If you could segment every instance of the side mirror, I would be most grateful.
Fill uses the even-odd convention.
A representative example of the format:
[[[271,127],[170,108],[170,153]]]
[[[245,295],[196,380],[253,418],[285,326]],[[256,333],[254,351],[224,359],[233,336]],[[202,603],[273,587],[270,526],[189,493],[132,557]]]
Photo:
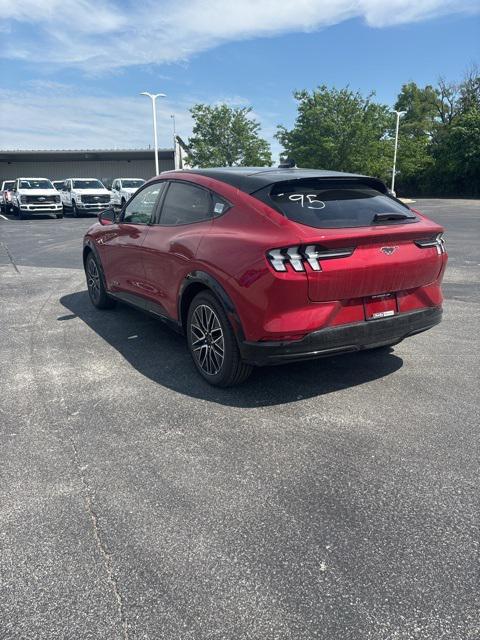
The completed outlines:
[[[116,220],[116,215],[114,209],[107,209],[99,213],[98,217],[99,223],[105,226],[106,226],[114,224]]]

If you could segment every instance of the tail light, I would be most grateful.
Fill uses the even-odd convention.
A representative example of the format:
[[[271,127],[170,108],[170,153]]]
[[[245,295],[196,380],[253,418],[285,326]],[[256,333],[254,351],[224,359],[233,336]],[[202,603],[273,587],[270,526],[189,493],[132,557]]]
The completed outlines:
[[[286,272],[288,264],[295,272],[305,272],[307,263],[313,271],[322,271],[320,260],[348,257],[353,254],[355,247],[342,248],[336,249],[330,249],[317,245],[298,245],[296,246],[274,249],[267,252],[267,259],[274,270],[278,272]]]
[[[417,240],[415,242],[416,245],[421,248],[427,248],[436,247],[437,251],[439,255],[446,253],[445,241],[443,237],[443,233],[440,233],[435,236],[423,239]]]

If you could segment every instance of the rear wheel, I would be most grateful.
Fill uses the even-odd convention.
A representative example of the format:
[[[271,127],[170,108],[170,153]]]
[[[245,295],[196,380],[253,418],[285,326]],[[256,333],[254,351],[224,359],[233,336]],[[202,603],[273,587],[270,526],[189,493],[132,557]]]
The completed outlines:
[[[90,252],[87,257],[85,265],[85,269],[88,289],[90,299],[93,305],[99,309],[109,309],[115,306],[115,301],[108,296],[104,283],[100,267],[93,253]]]
[[[187,321],[187,337],[189,349],[196,367],[201,376],[209,383],[215,386],[224,387],[237,385],[248,379],[253,367],[242,362],[234,333],[231,325],[221,304],[214,295],[208,292],[201,292],[193,300],[190,306]]]

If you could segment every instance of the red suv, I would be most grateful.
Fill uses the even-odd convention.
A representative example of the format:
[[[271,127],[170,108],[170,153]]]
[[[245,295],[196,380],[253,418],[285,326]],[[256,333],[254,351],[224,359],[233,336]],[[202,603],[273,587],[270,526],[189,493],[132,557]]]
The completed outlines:
[[[146,183],[119,213],[106,209],[84,237],[83,257],[90,299],[97,308],[111,308],[117,299],[156,315],[185,334],[197,370],[209,383],[220,386],[234,385],[246,379],[254,365],[277,364],[366,349],[390,346],[432,327],[441,321],[441,282],[447,260],[441,226],[392,197],[380,179],[351,174],[291,168],[222,168],[166,172]]]

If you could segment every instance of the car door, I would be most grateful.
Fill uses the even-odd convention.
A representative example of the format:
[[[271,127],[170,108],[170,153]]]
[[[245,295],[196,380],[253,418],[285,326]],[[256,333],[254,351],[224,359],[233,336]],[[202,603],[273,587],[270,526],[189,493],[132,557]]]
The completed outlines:
[[[61,197],[64,206],[69,207],[71,206],[71,185],[72,181],[70,180],[66,180],[63,187]]]
[[[118,180],[114,180],[111,187],[112,191],[112,198],[113,202],[116,206],[120,204],[119,191],[119,182]]]
[[[122,292],[140,298],[144,298],[147,291],[142,256],[142,245],[149,225],[155,214],[158,200],[163,187],[163,183],[157,182],[147,186],[138,193],[123,209],[116,224],[109,225],[105,233],[99,235],[97,242],[108,287],[113,292]],[[132,302],[141,302],[133,299],[128,299]]]
[[[213,219],[212,215],[213,207],[211,194],[209,190],[189,182],[171,180],[168,184],[154,221],[148,228],[144,242],[142,253],[149,298],[160,307],[159,312],[173,319],[177,318],[177,303],[179,288],[185,277],[194,267],[194,260],[200,240],[210,227]]]

